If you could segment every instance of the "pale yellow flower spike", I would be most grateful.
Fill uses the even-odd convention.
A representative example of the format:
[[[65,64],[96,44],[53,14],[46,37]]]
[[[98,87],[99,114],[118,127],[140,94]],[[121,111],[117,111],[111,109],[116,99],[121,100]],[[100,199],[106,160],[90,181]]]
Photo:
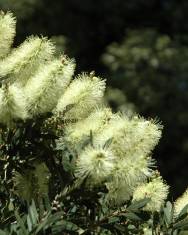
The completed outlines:
[[[114,160],[114,166],[112,172],[111,171],[112,176],[110,181],[106,184],[109,191],[107,195],[106,200],[113,203],[114,204],[118,205],[124,202],[129,199],[132,194],[134,190],[139,184],[144,182],[147,178],[147,177],[151,176],[152,172],[150,168],[153,164],[152,160],[149,158],[142,156],[140,156],[134,159],[131,158],[127,159],[119,159],[119,156],[117,155]]]
[[[176,200],[174,205],[175,209],[174,213],[176,218],[177,217],[178,217],[179,214],[183,208],[187,205],[188,205],[188,188],[183,194],[183,195]],[[187,211],[188,213],[188,208]]]
[[[52,109],[56,106],[58,101],[60,97],[65,91],[71,79],[74,72],[74,62],[68,59],[62,63],[62,59],[55,59],[42,67],[38,71],[35,76],[31,77],[27,83],[24,90],[26,98],[27,98],[28,108],[31,114],[34,115],[52,111]]]
[[[124,116],[117,116],[117,118],[113,119],[109,122],[109,126],[101,133],[95,138],[95,143],[103,143],[108,139],[113,137],[113,140],[111,146],[115,154],[122,158],[130,158],[133,156],[146,156],[151,153],[155,146],[158,142],[161,135],[161,127],[153,122],[145,120],[142,118],[135,117],[131,119]]]
[[[104,93],[105,87],[105,81],[97,77],[91,77],[85,74],[83,74],[80,76],[72,82],[68,88],[59,101],[55,111],[58,112],[63,112],[64,114],[64,118],[70,119],[80,119],[86,117],[86,115],[87,117],[94,107],[101,102]]]
[[[3,124],[11,125],[15,119],[21,119],[23,120],[27,118],[27,112],[25,98],[23,95],[23,93],[18,87],[14,85],[9,85],[11,86],[4,87],[0,89],[0,111],[1,109],[0,116],[0,123],[5,123]]]
[[[29,79],[37,70],[40,66],[46,63],[51,58],[54,51],[54,46],[50,41],[45,38],[34,37],[32,36],[27,39],[17,48],[12,50],[12,51],[6,58],[1,61],[0,62],[0,78],[3,78],[5,76],[9,77],[11,82],[15,81],[20,84],[18,85],[24,86]]]
[[[75,149],[79,151],[81,148],[82,150],[82,144],[87,141],[90,137],[91,131],[93,136],[93,137],[98,133],[102,132],[106,127],[107,126],[109,121],[112,117],[113,116],[112,111],[108,108],[97,108],[86,118],[75,123],[70,123],[69,125],[65,126],[65,135],[63,139],[66,141],[69,146],[70,147],[75,150]]]
[[[88,179],[91,185],[103,182],[111,173],[114,167],[114,157],[110,149],[106,148],[103,148],[99,146],[95,147],[89,146],[85,148],[85,150],[80,153],[77,160],[75,172],[75,176],[79,179],[89,178]]]
[[[167,197],[169,191],[169,187],[165,184],[160,176],[159,176],[149,181],[151,182],[142,184],[136,188],[133,194],[133,201],[137,201],[146,198],[150,198],[150,200],[147,204],[143,209],[143,210],[153,212],[157,211],[159,212]]]
[[[15,30],[16,24],[16,20],[13,16],[13,14],[9,12],[5,14],[6,13],[0,12],[0,60],[6,56],[10,51],[11,46],[13,42],[14,36],[15,38],[16,28]]]

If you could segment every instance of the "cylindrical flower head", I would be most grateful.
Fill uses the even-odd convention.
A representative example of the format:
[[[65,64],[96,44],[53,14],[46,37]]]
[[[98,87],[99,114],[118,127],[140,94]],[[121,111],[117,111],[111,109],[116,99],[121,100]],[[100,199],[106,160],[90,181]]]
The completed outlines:
[[[0,89],[0,111],[1,109],[0,116],[0,122],[5,124],[10,125],[13,121],[15,119],[25,119],[27,116],[27,112],[25,98],[22,92],[19,88],[14,85],[10,85],[12,86],[5,87]]]
[[[137,186],[141,183],[142,183],[152,174],[152,170],[149,168],[154,165],[153,164],[152,159],[141,156],[136,158],[122,159],[118,158],[118,156],[116,156],[114,167],[112,173],[112,177],[108,184],[107,182],[107,187],[109,191],[107,196],[108,200],[113,202],[113,203],[117,205],[121,204],[130,198],[136,186]]]
[[[88,117],[73,124],[71,122],[69,125],[65,126],[65,135],[64,139],[71,148],[79,151],[82,149],[82,145],[90,139],[90,135],[92,131],[93,138],[97,133],[99,133],[104,130],[104,129],[108,124],[109,120],[111,119],[113,115],[110,109],[108,108],[96,108]]]
[[[143,209],[143,210],[153,212],[157,211],[158,212],[160,211],[161,207],[164,203],[167,197],[169,191],[169,187],[165,184],[160,176],[158,176],[150,181],[149,183],[145,183],[141,185],[136,188],[133,194],[133,201],[137,201],[146,198],[150,198],[150,200],[147,204]]]
[[[87,75],[83,74],[73,81],[62,96],[58,103],[58,104],[55,110],[57,112],[63,113],[65,119],[81,119],[89,115],[89,114],[96,105],[100,102],[104,92],[105,86],[105,81],[100,79],[97,77],[91,77]]]
[[[174,213],[175,217],[178,217],[179,214],[183,208],[187,205],[188,205],[188,188],[183,194],[183,195],[176,200],[174,205],[175,209]],[[188,208],[187,211],[188,213]]]
[[[113,178],[114,184],[119,185],[120,188],[122,183],[122,182],[129,186],[130,190],[133,190],[135,186],[137,186],[140,182],[144,182],[146,179],[152,175],[152,169],[149,167],[153,167],[153,162],[151,158],[142,156],[125,159],[117,159],[117,162],[115,168],[114,167]]]
[[[4,58],[9,52],[15,35],[16,20],[10,12],[6,13],[0,12],[0,59]]]
[[[117,119],[113,119],[109,122],[109,126],[99,135],[95,139],[96,143],[105,142],[107,139],[112,138],[111,148],[113,149],[115,155],[119,156],[121,158],[128,158],[135,155],[140,156],[147,156],[153,149],[158,142],[158,141],[161,136],[161,127],[153,122],[145,120],[137,117],[130,119],[126,117],[118,116],[117,115]]]
[[[56,59],[41,67],[38,71],[27,83],[25,87],[25,94],[27,98],[28,108],[31,114],[34,115],[52,111],[52,109],[56,106],[58,101],[60,97],[65,91],[71,79],[74,72],[74,62],[68,59],[62,63],[62,60]]]
[[[23,43],[17,48],[12,51],[7,57],[0,62],[0,78],[4,78],[2,77],[7,76],[12,80],[16,80],[19,84],[24,85],[28,80],[36,71],[39,67],[41,65],[42,65],[51,58],[54,51],[54,46],[50,41],[45,38],[34,37],[30,37]]]
[[[76,164],[75,173],[76,178],[83,180],[86,178],[88,179],[90,185],[101,183],[103,181],[110,175],[114,166],[114,158],[112,153],[109,149],[100,147],[97,147],[87,146],[84,151],[79,154]]]

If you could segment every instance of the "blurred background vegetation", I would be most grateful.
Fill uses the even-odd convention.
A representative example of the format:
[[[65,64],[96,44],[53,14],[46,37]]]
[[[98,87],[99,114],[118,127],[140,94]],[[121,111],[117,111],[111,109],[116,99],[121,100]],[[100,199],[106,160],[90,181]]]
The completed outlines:
[[[94,71],[107,79],[108,88],[106,98],[114,110],[119,110],[131,113],[136,111],[145,117],[157,118],[164,125],[163,136],[154,154],[162,175],[171,186],[172,197],[176,197],[184,191],[188,184],[188,15],[188,0],[182,0],[102,0],[18,0],[0,0],[0,8],[4,10],[12,10],[18,18],[16,43],[20,43],[27,36],[31,34],[40,34],[51,37],[55,41],[60,52],[64,52],[77,60],[77,72],[84,71]]]

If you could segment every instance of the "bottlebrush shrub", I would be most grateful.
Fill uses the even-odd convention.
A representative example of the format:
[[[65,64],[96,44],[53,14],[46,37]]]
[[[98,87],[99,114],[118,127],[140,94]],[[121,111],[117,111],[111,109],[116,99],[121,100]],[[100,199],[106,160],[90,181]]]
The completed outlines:
[[[157,234],[158,230],[177,232],[186,225],[185,221],[187,210],[182,210],[185,205],[187,194],[176,203],[174,216],[171,202],[164,205],[168,192],[168,187],[155,168],[155,163],[151,156],[151,152],[158,142],[161,135],[161,125],[152,120],[146,120],[137,116],[128,117],[120,113],[112,113],[111,109],[103,105],[103,97],[106,81],[92,74],[83,73],[73,78],[75,63],[65,55],[55,58],[55,46],[48,38],[31,36],[17,48],[11,48],[15,32],[15,19],[11,13],[6,13],[1,12],[0,17],[0,122],[1,126],[0,133],[0,178],[0,215],[0,234],[90,234],[142,234],[148,232]]]

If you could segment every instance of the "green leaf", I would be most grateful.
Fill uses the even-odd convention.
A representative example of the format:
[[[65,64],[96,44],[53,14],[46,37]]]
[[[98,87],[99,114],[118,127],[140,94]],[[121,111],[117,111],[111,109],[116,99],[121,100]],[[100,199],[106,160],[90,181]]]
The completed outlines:
[[[107,147],[107,148],[111,145],[113,138],[114,137],[110,138],[105,142],[103,146],[104,148]]]
[[[164,216],[165,220],[168,225],[172,223],[173,217],[173,208],[172,204],[168,201],[166,204],[166,207],[164,207]]]
[[[48,219],[47,217],[47,222],[49,225],[54,223],[58,221],[59,220],[61,220],[64,214],[63,212],[58,212],[52,215],[49,215]]]
[[[93,133],[91,129],[90,131],[90,142],[93,147]]]
[[[177,219],[181,219],[182,217],[187,215],[188,213],[188,204],[185,206],[184,207],[180,212],[178,215]]]
[[[188,224],[188,219],[185,219],[181,221],[174,224],[173,229],[181,229],[185,227],[186,226],[187,228]]]
[[[137,228],[134,226],[135,225],[130,224],[129,223],[128,228],[129,230],[133,230]]]
[[[117,217],[111,217],[110,219],[109,217],[108,223],[115,223],[119,221],[119,218]]]
[[[27,218],[27,225],[29,232],[31,232],[33,227],[33,225],[31,221],[31,219],[28,215]]]
[[[129,213],[125,213],[122,215],[131,220],[140,221],[142,220],[138,215],[132,212],[127,212]]]
[[[174,233],[171,235],[178,235],[178,231],[176,230],[172,232]],[[183,235],[182,233],[181,235]]]
[[[23,220],[18,213],[16,209],[15,214],[15,216],[17,220],[19,226],[21,230],[23,235],[29,235],[29,232],[26,228],[24,224],[24,221]]]
[[[145,198],[143,199],[142,199],[138,201],[133,202],[128,208],[127,206],[127,210],[133,211],[131,210],[137,210],[143,208],[150,200],[150,198]]]
[[[75,205],[74,204],[73,208],[71,208],[70,212],[73,213],[75,213],[77,209],[77,206]]]
[[[7,233],[2,230],[0,230],[0,235],[8,235],[8,233]]]
[[[30,207],[29,208],[29,217],[31,218],[33,226],[34,224],[35,226],[38,222],[39,217],[36,207],[34,200],[32,200],[32,203]]]
[[[34,200],[32,200],[32,203],[30,207],[29,208],[27,218],[27,223],[29,231],[32,231],[33,227],[35,227],[37,225],[39,217],[36,207]]]
[[[50,212],[49,211],[45,217],[44,217],[42,222],[40,223],[36,229],[35,234],[39,234],[37,233],[39,232],[43,229],[45,228],[45,227],[48,223],[48,217],[50,216]]]
[[[68,231],[72,231],[77,232],[79,230],[80,232],[80,228],[75,224],[71,222],[63,220],[60,221],[58,221],[54,226],[53,224],[52,231],[53,233],[56,232]]]
[[[126,231],[126,227],[124,227],[124,226],[119,224],[115,224],[114,226],[117,230],[121,232],[125,232]]]

